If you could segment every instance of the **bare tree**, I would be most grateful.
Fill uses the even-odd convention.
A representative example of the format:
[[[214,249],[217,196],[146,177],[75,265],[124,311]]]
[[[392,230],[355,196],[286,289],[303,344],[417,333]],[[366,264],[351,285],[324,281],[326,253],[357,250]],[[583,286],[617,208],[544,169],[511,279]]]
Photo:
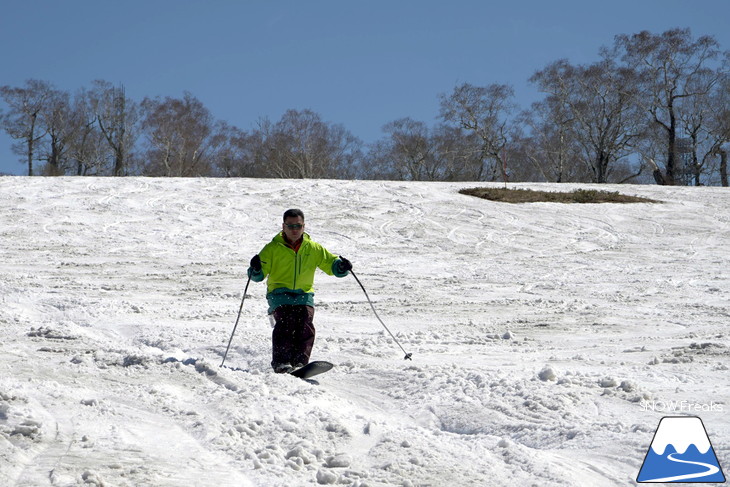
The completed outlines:
[[[365,165],[364,177],[375,179],[439,181],[476,180],[483,166],[481,158],[481,142],[473,133],[464,131],[461,127],[444,124],[440,124],[432,128],[427,127],[425,123],[406,118],[388,123],[383,127],[386,136],[372,144]]]
[[[172,177],[185,177],[210,175],[212,171],[213,133],[214,119],[202,102],[186,91],[182,99],[167,97],[163,99],[144,99],[141,105],[144,117],[142,126],[147,136],[149,147],[147,154],[147,174],[158,175]]]
[[[677,177],[677,143],[679,127],[679,104],[682,99],[707,96],[712,88],[720,79],[718,74],[713,74],[709,64],[719,56],[719,45],[713,37],[706,35],[693,40],[690,30],[676,28],[657,35],[644,31],[630,36],[626,35],[616,36],[615,47],[624,52],[623,59],[640,74],[643,92],[638,99],[649,114],[653,123],[658,127],[663,135],[665,156],[664,173],[657,176],[658,181],[668,184],[675,184]]]
[[[636,107],[637,87],[635,72],[631,69],[617,66],[610,52],[604,51],[602,61],[586,66],[572,66],[565,59],[552,63],[543,70],[536,72],[531,79],[543,91],[548,93],[556,115],[563,111],[562,118],[567,121],[562,128],[569,127],[575,140],[582,148],[584,162],[591,171],[593,182],[604,183],[608,181],[613,164],[630,154],[639,136],[640,117]]]
[[[354,176],[357,164],[361,156],[361,142],[341,125],[328,123],[322,120],[320,115],[310,110],[288,110],[277,123],[273,124],[267,118],[260,121],[257,136],[262,144],[258,153],[258,164],[263,170],[265,176],[282,178],[327,178],[346,179]]]
[[[580,180],[582,171],[578,170],[579,152],[574,135],[574,117],[558,97],[549,94],[545,100],[533,103],[531,109],[521,113],[519,119],[520,125],[529,129],[529,136],[520,138],[517,142],[525,160],[535,169],[537,177],[531,179],[541,180],[549,182],[567,182]]]
[[[449,181],[475,181],[480,179],[484,165],[484,154],[481,141],[477,135],[460,127],[446,124],[439,124],[432,130],[431,137],[434,148],[435,166],[438,170],[438,179]]]
[[[676,178],[684,184],[693,184],[697,186],[710,183],[717,174],[717,156],[721,154],[723,144],[730,139],[730,128],[727,118],[728,105],[730,101],[727,91],[727,83],[720,83],[706,96],[698,96],[683,98],[678,102],[678,124],[680,128],[676,152],[679,164],[676,171]],[[700,79],[698,83],[705,84],[705,80]]]
[[[215,126],[211,140],[212,150],[212,161],[215,175],[222,177],[256,177],[255,159],[257,150],[261,147],[256,138],[251,136],[244,131],[223,121],[218,121]]]
[[[34,176],[34,170],[33,164],[36,157],[37,144],[45,135],[44,129],[40,123],[39,117],[53,88],[50,84],[44,81],[30,79],[26,81],[25,86],[16,88],[8,86],[0,86],[0,94],[10,109],[7,113],[3,114],[0,120],[2,127],[11,137],[19,142],[13,146],[13,150],[16,154],[24,156],[28,169],[28,176]]]
[[[95,80],[89,95],[91,104],[93,108],[98,126],[113,153],[113,176],[125,176],[128,171],[128,165],[138,134],[138,109],[136,103],[127,98],[124,87],[115,87],[107,81]]]
[[[496,180],[498,172],[506,182],[507,178],[504,156],[504,150],[508,142],[508,137],[510,118],[515,109],[513,101],[514,93],[512,87],[506,85],[494,84],[482,87],[466,83],[456,87],[450,96],[441,95],[441,106],[440,115],[443,120],[454,123],[466,130],[471,131],[480,138],[481,144],[482,160],[492,162],[491,167],[482,169],[477,176],[481,179]]]
[[[47,164],[44,169],[44,174],[52,176],[64,175],[69,167],[69,152],[76,134],[77,128],[76,114],[72,109],[68,92],[53,89],[49,91],[48,96],[39,114],[39,122],[43,125],[46,136],[41,145],[41,159],[45,160]]]
[[[423,122],[418,122],[409,118],[404,118],[386,124],[383,129],[387,137],[377,145],[377,151],[372,154],[380,163],[381,169],[395,179],[402,180],[432,180],[433,176],[434,152],[428,128]]]
[[[725,66],[725,75],[723,79],[711,96],[709,101],[710,113],[710,119],[708,124],[708,132],[712,142],[707,156],[718,158],[720,183],[724,187],[728,187],[727,161],[728,149],[730,149],[730,52],[725,52],[728,62]]]
[[[93,98],[88,90],[80,89],[74,97],[71,109],[73,114],[72,118],[74,126],[74,136],[69,147],[68,156],[74,166],[73,173],[79,176],[92,175],[112,175],[114,170],[114,154],[105,137],[98,125],[96,113],[93,104]]]

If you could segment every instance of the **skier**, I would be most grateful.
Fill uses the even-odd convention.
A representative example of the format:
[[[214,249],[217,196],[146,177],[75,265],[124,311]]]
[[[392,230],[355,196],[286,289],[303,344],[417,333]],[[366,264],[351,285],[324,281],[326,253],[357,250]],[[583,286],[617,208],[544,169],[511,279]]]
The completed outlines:
[[[272,367],[276,373],[288,373],[309,363],[315,336],[315,329],[313,324],[314,308],[314,293],[313,284],[316,267],[331,276],[346,277],[353,266],[346,258],[332,254],[321,245],[313,241],[305,231],[304,213],[298,209],[290,209],[284,212],[282,230],[260,252],[251,259],[247,275],[257,283],[267,277],[267,299],[269,306],[268,312],[274,326],[272,336]]]

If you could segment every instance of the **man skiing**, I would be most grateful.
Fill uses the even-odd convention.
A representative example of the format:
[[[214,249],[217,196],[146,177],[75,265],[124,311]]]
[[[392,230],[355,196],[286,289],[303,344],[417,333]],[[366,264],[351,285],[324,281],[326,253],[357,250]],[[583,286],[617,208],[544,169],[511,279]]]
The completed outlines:
[[[313,324],[314,308],[314,292],[313,285],[315,270],[319,268],[327,274],[342,277],[347,276],[353,265],[343,257],[338,257],[313,240],[304,231],[304,213],[298,209],[291,209],[284,212],[282,230],[256,255],[251,259],[247,275],[257,283],[267,277],[267,299],[269,306],[269,313],[275,323],[272,335],[272,367],[276,373],[287,373],[308,364],[315,337],[315,329]]]

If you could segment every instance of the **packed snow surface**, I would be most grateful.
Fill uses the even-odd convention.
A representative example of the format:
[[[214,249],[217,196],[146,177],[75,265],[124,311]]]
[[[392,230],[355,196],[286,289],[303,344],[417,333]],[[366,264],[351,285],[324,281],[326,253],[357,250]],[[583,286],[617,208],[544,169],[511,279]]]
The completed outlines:
[[[504,204],[458,194],[459,189],[477,184],[300,180],[5,177],[0,182],[0,486],[304,486],[329,484],[359,486],[632,486],[662,416],[700,415],[721,464],[730,469],[730,278],[730,192],[725,188],[674,188],[647,186],[596,187],[661,200],[659,204]],[[375,317],[355,279],[318,274],[315,284],[317,340],[312,358],[337,364],[314,384],[270,371],[270,331],[263,283],[251,283],[225,369],[219,367],[241,303],[249,259],[281,229],[281,213],[292,207],[304,209],[308,233],[331,251],[349,258],[380,316],[413,359],[409,362]],[[519,185],[557,191],[578,185]]]

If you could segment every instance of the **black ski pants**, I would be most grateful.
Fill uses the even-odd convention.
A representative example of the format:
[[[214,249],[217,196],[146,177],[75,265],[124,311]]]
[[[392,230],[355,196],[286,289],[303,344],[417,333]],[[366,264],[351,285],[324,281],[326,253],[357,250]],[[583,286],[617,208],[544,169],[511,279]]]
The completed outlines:
[[[314,308],[306,305],[281,305],[273,313],[275,324],[272,335],[272,366],[279,364],[299,364],[306,365],[309,361],[315,337],[315,329],[313,324]]]

